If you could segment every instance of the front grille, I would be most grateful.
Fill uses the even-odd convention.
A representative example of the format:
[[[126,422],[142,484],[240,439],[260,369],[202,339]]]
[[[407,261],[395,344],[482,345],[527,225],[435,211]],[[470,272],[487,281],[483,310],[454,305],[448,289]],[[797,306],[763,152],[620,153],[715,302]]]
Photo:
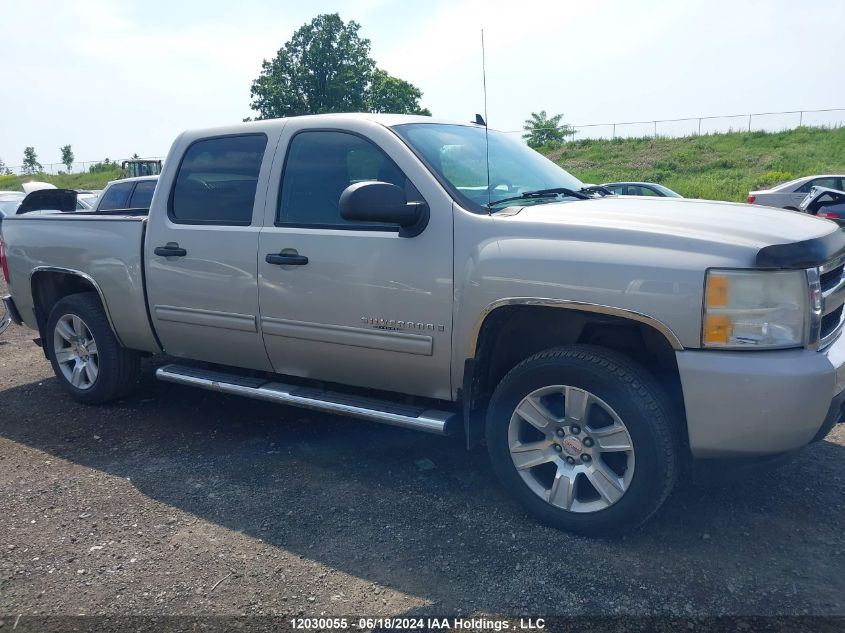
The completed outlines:
[[[836,287],[842,279],[843,273],[843,269],[845,269],[845,264],[844,264],[820,274],[820,283],[822,292],[828,291]]]
[[[845,312],[845,266],[839,257],[822,267],[819,279],[822,295],[822,316],[819,331],[819,347],[823,349],[837,338],[843,327],[843,312]]]
[[[834,334],[839,327],[841,323],[843,311],[843,306],[841,305],[833,311],[822,317],[820,334],[822,339],[823,339]]]

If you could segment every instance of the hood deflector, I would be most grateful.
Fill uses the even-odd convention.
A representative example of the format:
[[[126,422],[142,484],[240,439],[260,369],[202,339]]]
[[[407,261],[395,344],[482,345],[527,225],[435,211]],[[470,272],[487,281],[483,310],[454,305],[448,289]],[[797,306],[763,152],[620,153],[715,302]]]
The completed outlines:
[[[774,268],[789,269],[810,268],[823,265],[838,255],[845,254],[845,230],[836,230],[824,236],[791,243],[767,246],[759,250],[756,259],[756,266],[763,268]]]

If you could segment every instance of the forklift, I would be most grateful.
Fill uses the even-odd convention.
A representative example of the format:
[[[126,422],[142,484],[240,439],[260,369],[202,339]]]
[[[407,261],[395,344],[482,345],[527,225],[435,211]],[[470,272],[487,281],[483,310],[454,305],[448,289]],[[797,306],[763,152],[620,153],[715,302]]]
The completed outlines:
[[[162,160],[158,159],[149,159],[133,158],[125,160],[121,163],[121,167],[124,171],[124,178],[143,176],[160,175],[162,167]]]

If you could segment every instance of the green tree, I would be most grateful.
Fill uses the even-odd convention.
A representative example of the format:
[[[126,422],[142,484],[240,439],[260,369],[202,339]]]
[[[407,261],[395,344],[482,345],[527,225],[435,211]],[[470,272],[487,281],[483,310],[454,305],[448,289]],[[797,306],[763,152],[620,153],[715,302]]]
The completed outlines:
[[[34,147],[29,146],[24,149],[22,170],[25,175],[30,175],[43,170],[42,165],[38,162],[36,153]]]
[[[72,171],[72,166],[75,159],[72,149],[70,144],[60,147],[61,157],[61,161],[67,168],[68,172]]]
[[[298,29],[272,60],[263,60],[261,74],[252,82],[250,107],[258,113],[255,119],[264,119],[318,113],[368,111],[410,113],[427,113],[419,105],[420,91],[413,85],[379,70],[370,55],[370,41],[359,36],[360,25],[354,21],[344,22],[337,13],[320,15]]]
[[[532,112],[530,119],[525,120],[523,128],[524,132],[523,137],[529,146],[535,149],[542,147],[553,147],[561,145],[567,136],[574,135],[575,131],[572,126],[560,123],[563,115],[559,114],[549,117],[545,110],[538,112]]]
[[[392,76],[385,71],[376,68],[371,77],[365,107],[367,111],[379,113],[401,113],[418,114],[430,116],[430,110],[420,107],[419,101],[422,96],[421,91],[414,85],[401,79]]]
[[[0,175],[13,175],[12,171],[8,168],[4,161],[0,157]]]

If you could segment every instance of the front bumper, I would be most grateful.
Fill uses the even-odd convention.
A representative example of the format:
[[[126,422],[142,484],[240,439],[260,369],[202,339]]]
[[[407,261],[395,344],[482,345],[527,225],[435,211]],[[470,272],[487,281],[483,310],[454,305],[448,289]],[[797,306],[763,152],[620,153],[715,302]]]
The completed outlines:
[[[4,305],[3,315],[0,319],[0,335],[9,327],[10,323],[22,324],[22,320],[13,299],[9,294],[1,298]]]
[[[771,455],[791,451],[824,437],[833,425],[842,421],[845,402],[845,335],[840,337],[824,351],[798,350],[763,351],[759,352],[737,351],[687,350],[676,352],[686,412],[690,448],[694,458],[715,458]]]

